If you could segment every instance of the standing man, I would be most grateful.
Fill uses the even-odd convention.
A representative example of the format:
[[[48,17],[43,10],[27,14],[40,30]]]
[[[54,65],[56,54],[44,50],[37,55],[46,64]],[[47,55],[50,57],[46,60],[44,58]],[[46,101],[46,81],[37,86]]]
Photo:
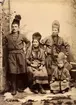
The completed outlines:
[[[19,30],[20,28],[20,23],[21,17],[20,15],[16,15],[14,20],[13,21],[11,27],[12,25],[12,30],[11,34],[7,35],[4,40],[4,44],[7,46],[8,52],[8,56],[9,70],[10,75],[11,79],[12,91],[12,95],[16,95],[16,90],[18,89],[19,92],[22,92],[22,75],[25,74],[26,70],[25,65],[26,65],[25,58],[24,49],[23,51],[24,45],[24,41],[26,44],[26,51],[30,44],[30,42],[25,36],[21,34]]]
[[[43,48],[45,48],[46,58],[46,66],[48,73],[49,79],[49,83],[50,81],[53,70],[57,64],[57,58],[59,53],[62,52],[68,57],[70,54],[70,48],[69,44],[62,39],[59,35],[60,29],[60,25],[58,21],[56,19],[52,24],[52,35],[50,35],[50,36],[46,38],[41,41],[42,45],[46,46]],[[67,60],[70,62],[70,59]]]

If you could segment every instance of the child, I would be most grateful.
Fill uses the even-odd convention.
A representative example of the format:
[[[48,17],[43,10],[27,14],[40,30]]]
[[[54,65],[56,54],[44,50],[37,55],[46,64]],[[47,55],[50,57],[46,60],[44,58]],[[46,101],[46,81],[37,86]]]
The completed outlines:
[[[62,52],[61,51],[58,55],[58,59],[56,60],[63,60],[64,64],[64,67],[68,70],[70,71],[72,69],[72,65],[67,61],[67,56]]]
[[[58,64],[54,71],[52,77],[52,81],[51,79],[50,84],[51,92],[56,93],[60,93],[58,92],[64,93],[65,91],[65,90],[69,89],[69,84],[70,76],[69,72],[64,66],[64,62],[62,60],[58,60]]]

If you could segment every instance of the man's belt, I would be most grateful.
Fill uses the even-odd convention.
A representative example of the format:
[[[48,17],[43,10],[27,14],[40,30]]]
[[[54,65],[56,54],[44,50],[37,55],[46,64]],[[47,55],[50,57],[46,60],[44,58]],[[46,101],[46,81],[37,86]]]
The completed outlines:
[[[24,52],[23,49],[9,49],[9,53],[20,53]]]

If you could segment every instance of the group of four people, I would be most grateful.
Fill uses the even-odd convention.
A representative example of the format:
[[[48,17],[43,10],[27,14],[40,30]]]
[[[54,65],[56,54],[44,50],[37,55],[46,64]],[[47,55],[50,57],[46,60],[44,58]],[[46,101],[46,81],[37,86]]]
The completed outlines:
[[[71,70],[72,66],[71,67],[70,62],[73,58],[72,55],[70,51],[70,47],[68,43],[64,42],[64,40],[58,35],[60,30],[60,25],[58,21],[57,20],[53,22],[52,27],[52,35],[49,36],[49,37],[42,40],[41,39],[42,36],[41,35],[39,32],[34,33],[32,36],[32,45],[30,42],[24,35],[20,33],[19,28],[20,30],[20,23],[21,17],[20,15],[16,15],[15,18],[12,23],[12,31],[9,35],[5,36],[4,40],[3,41],[3,45],[7,45],[6,46],[8,50],[8,61],[9,71],[11,79],[12,91],[12,95],[15,95],[17,90],[21,92],[22,91],[21,86],[23,82],[22,79],[22,75],[26,73],[27,70],[28,84],[29,88],[35,93],[41,92],[40,93],[44,94],[46,93],[42,86],[44,84],[49,84],[51,92],[56,93],[60,92],[64,92],[64,90],[69,89],[69,82],[71,77],[70,76],[69,70]],[[23,49],[24,47],[24,42],[26,45],[26,54],[25,54]]]

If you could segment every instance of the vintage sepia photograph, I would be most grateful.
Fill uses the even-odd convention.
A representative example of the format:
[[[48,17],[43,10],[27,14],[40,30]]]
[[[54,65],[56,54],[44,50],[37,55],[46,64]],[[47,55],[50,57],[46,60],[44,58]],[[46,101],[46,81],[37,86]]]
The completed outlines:
[[[76,0],[0,0],[0,105],[76,105]]]

